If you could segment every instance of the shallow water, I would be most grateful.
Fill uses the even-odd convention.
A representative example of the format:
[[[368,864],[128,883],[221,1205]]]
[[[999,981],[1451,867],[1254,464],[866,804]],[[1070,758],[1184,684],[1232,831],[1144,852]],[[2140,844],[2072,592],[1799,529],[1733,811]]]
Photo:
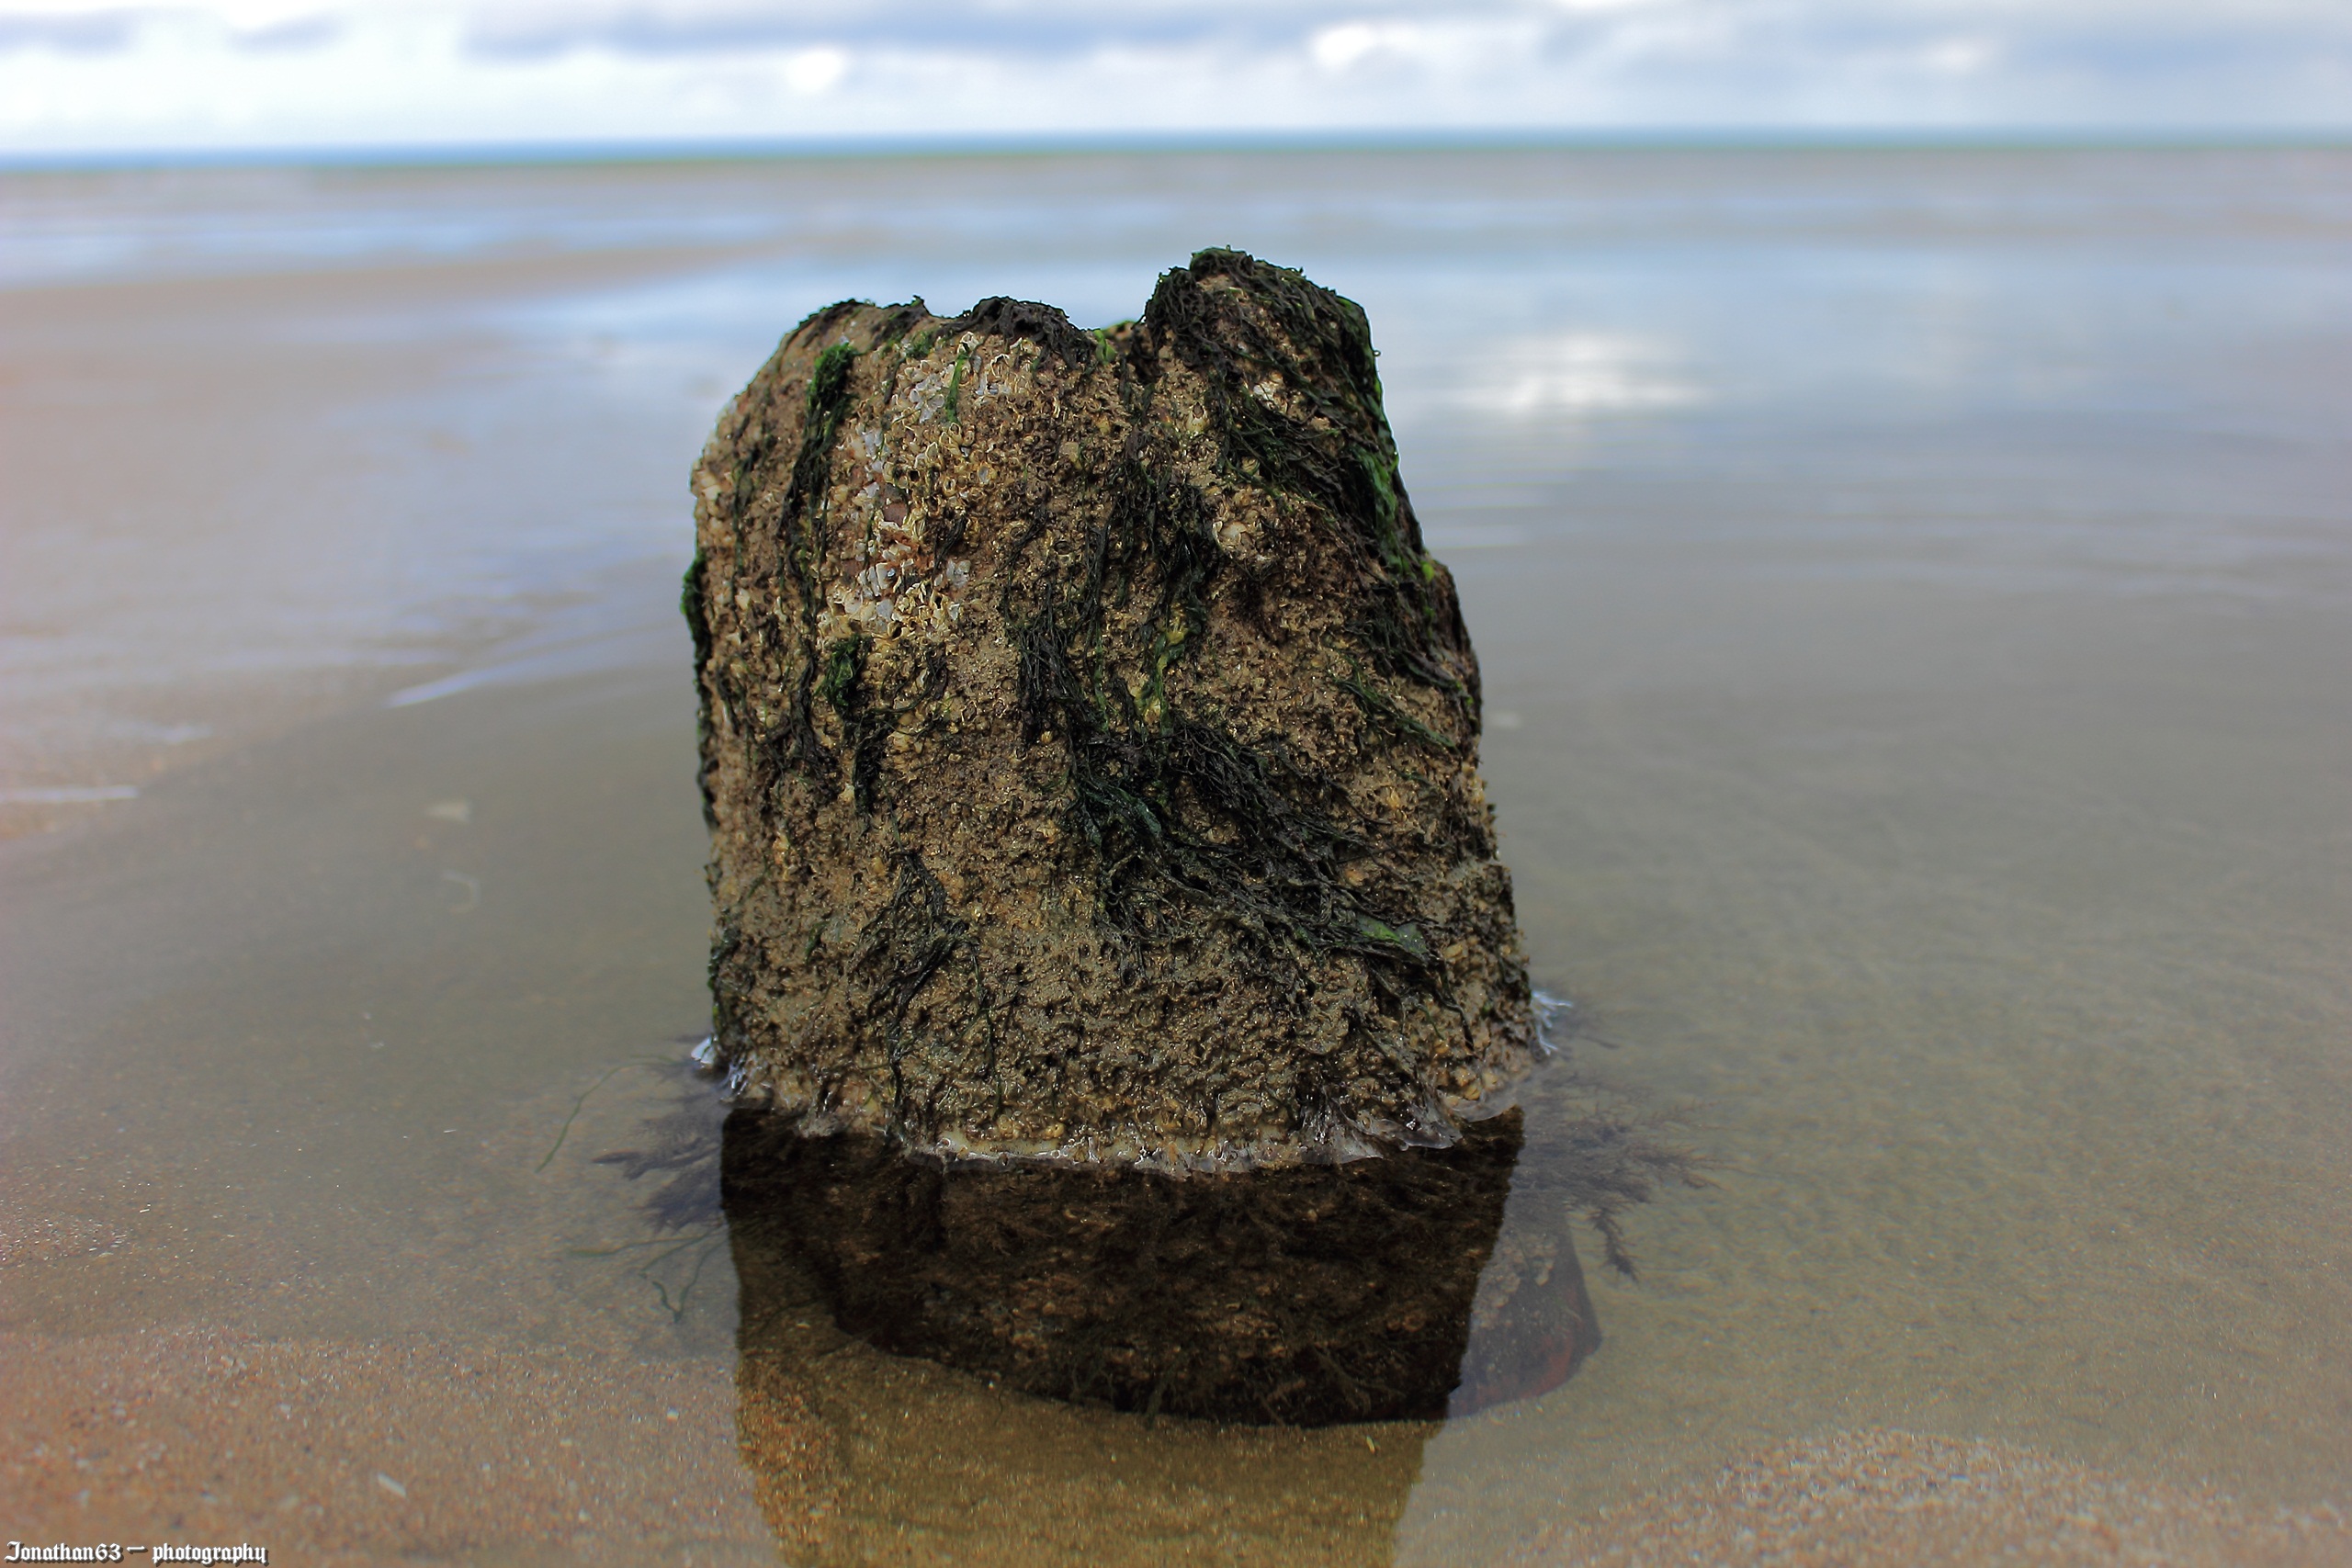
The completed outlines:
[[[1785,1441],[1876,1427],[2021,1446],[2145,1487],[2208,1481],[2258,1507],[2352,1494],[2352,157],[2340,152],[1641,152],[1052,157],[8,177],[0,186],[0,1337],[4,1513],[29,1537],[250,1540],[298,1554],[533,1562],[535,1553],[793,1561],[1487,1561]],[[1292,263],[1367,305],[1416,506],[1459,581],[1488,688],[1485,763],[1538,976],[1580,1005],[1579,1064],[1713,1159],[1713,1182],[1634,1213],[1637,1283],[1588,1270],[1608,1343],[1558,1392],[1442,1426],[1241,1433],[1052,1406],[844,1342],[821,1319],[739,1359],[733,1266],[715,1213],[662,1230],[607,1154],[695,1092],[675,1066],[707,1014],[691,691],[674,585],[690,543],[684,475],[717,407],[795,319],[840,295],[1046,298],[1089,323],[1137,312],[1157,270],[1213,242]]]

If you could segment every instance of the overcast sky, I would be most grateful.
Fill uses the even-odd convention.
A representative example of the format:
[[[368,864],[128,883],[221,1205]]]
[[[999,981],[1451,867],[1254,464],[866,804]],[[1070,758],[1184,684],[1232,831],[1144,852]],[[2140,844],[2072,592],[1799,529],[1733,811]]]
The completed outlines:
[[[2352,130],[2352,0],[411,0],[0,1],[0,153],[553,142],[1064,136],[1445,130]]]

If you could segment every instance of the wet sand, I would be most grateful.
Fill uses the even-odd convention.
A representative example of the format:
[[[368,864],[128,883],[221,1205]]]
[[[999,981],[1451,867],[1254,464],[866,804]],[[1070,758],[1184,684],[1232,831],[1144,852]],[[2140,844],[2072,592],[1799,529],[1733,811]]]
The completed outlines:
[[[616,1365],[555,1348],[264,1339],[211,1329],[72,1337],[0,1336],[0,1374],[12,1391],[0,1437],[0,1506],[12,1537],[37,1541],[266,1545],[275,1562],[350,1564],[421,1561],[772,1562],[774,1541],[744,1496],[729,1432],[736,1391],[724,1370],[707,1363]]]
[[[483,319],[566,291],[640,283],[716,257],[651,249],[608,256],[462,259],[429,266],[356,265],[322,274],[146,280],[0,293],[0,465],[11,477],[0,530],[0,614],[6,625],[0,713],[0,837],[84,822],[115,793],[431,679],[609,588],[609,572],[676,553],[675,542],[639,537],[644,521],[673,511],[677,481],[666,458],[695,439],[690,415],[656,435],[638,408],[579,395],[560,357],[521,352]],[[544,423],[526,411],[542,399],[562,403],[564,418]],[[479,511],[497,518],[491,530],[469,525]]]
[[[1138,1450],[1134,1422],[1067,1411],[1061,1452],[1032,1453],[1018,1485],[953,1448],[904,1444],[891,1423],[829,1423],[810,1409],[786,1367],[747,1368],[734,1422],[757,1465],[757,1515],[745,1507],[726,1433],[740,1391],[718,1369],[584,1366],[560,1352],[275,1341],[187,1330],[83,1337],[0,1336],[0,1373],[17,1393],[0,1432],[0,1506],[19,1540],[264,1543],[288,1561],[351,1565],[424,1561],[745,1562],[808,1562],[1361,1563],[1386,1561],[1393,1512],[1361,1510],[1364,1497],[1402,1498],[1419,1452],[1418,1434],[1384,1427],[1334,1436],[1188,1429],[1173,1463],[1165,1442]],[[2335,1509],[2254,1509],[2213,1489],[2153,1488],[2013,1445],[1864,1430],[1789,1444],[1745,1458],[1713,1480],[1619,1503],[1589,1523],[1548,1525],[1496,1562],[1591,1565],[1912,1563],[2163,1564],[2172,1568],[2324,1568],[2352,1562],[2352,1521]],[[874,1365],[860,1374],[899,1382],[900,1398],[967,1404],[987,1394],[920,1364]],[[1304,1445],[1319,1450],[1318,1486],[1301,1492],[1250,1481]],[[1106,1482],[1124,1461],[1136,1481]]]
[[[1713,1157],[1714,1183],[1633,1215],[1640,1281],[1589,1272],[1608,1343],[1555,1393],[1432,1429],[1238,1435],[1046,1406],[814,1336],[805,1360],[741,1361],[724,1233],[650,1217],[644,1189],[595,1162],[681,1103],[676,1058],[703,1022],[706,916],[684,634],[673,613],[686,464],[717,400],[842,257],[947,301],[984,260],[1017,292],[1140,301],[1150,271],[1217,212],[1275,213],[1328,169],[1189,170],[1162,229],[1085,230],[1078,272],[1001,235],[920,278],[937,251],[793,250],[422,259],[1,292],[7,788],[138,787],[134,798],[6,805],[0,907],[0,1519],[75,1540],[216,1530],[333,1561],[628,1559],[834,1561],[2346,1562],[2330,1502],[2352,1497],[2352,887],[2343,422],[2346,230],[2272,164],[1838,164],[1690,173],[1673,244],[1630,198],[1668,164],[1570,176],[1481,230],[1224,232],[1353,289],[1371,306],[1417,504],[1458,577],[1487,676],[1486,764],[1538,976],[1583,1008],[1582,1063]],[[1540,318],[1510,386],[1457,386],[1449,338]]]
[[[1592,1565],[1751,1563],[1782,1565],[1905,1564],[2165,1564],[2174,1568],[2257,1568],[2352,1562],[2352,1521],[2336,1510],[2253,1509],[2216,1491],[2136,1487],[2094,1470],[2013,1446],[1871,1430],[1786,1445],[1744,1460],[1713,1481],[1619,1505],[1588,1526],[1548,1529],[1507,1562]]]

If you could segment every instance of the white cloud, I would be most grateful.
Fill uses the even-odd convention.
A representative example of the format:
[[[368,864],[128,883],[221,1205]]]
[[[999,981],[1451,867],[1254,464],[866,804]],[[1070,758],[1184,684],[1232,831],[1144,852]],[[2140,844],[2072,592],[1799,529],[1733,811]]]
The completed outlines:
[[[1309,51],[1317,65],[1328,71],[1344,71],[1367,55],[1383,47],[1385,29],[1377,24],[1362,21],[1353,21],[1323,28],[1310,39]]]
[[[1995,40],[1982,38],[1951,38],[1928,45],[1921,52],[1921,61],[1931,70],[1956,74],[1967,74],[1984,70],[1998,57],[2000,48]]]
[[[1133,0],[1116,8],[1057,0],[0,0],[0,152],[140,148],[999,135],[1327,130],[1861,127],[2352,128],[2352,7],[2338,0]]]
[[[293,23],[331,17],[346,7],[321,0],[206,0],[201,4],[141,4],[135,0],[0,0],[0,19],[54,20],[83,18],[154,19],[164,17],[211,24],[232,33],[274,29]]]
[[[240,31],[263,31],[332,16],[336,7],[313,3],[310,0],[215,0],[208,8],[232,28]]]
[[[1328,73],[1343,73],[1370,61],[1419,62],[1432,64],[1458,62],[1464,55],[1476,52],[1476,28],[1460,26],[1427,26],[1407,21],[1357,21],[1338,24],[1315,32],[1308,40],[1308,53],[1317,66]]]
[[[805,95],[822,94],[839,83],[848,69],[849,56],[838,48],[818,47],[797,51],[785,58],[781,73],[785,84],[794,92]]]

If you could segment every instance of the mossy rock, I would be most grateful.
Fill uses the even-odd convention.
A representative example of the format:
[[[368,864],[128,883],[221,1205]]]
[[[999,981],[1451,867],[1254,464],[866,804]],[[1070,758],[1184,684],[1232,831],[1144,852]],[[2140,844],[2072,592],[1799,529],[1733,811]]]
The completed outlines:
[[[1449,573],[1424,547],[1401,479],[1362,309],[1285,268],[1213,250],[1161,277],[1142,321],[1089,334],[1047,306],[995,299],[957,318],[845,301],[803,321],[724,414],[695,472],[698,551],[684,589],[702,696],[702,782],[714,842],[716,1040],[741,1093],[796,1116],[808,1133],[878,1133],[919,1152],[1220,1169],[1363,1157],[1404,1145],[1446,1146],[1502,1103],[1540,1050],[1510,897],[1477,767],[1479,677]]]

